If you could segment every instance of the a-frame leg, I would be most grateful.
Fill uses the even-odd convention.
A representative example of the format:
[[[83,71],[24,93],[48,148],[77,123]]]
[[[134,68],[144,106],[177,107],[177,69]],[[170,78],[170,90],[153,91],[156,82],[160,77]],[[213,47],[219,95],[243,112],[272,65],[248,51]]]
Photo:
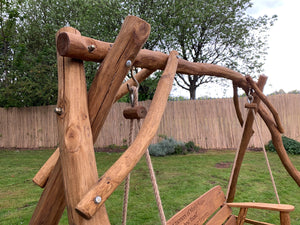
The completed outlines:
[[[245,153],[251,138],[253,134],[253,128],[252,130],[254,119],[253,113],[249,110],[247,116],[245,123],[241,141],[236,156],[233,166],[230,179],[229,181],[226,200],[228,202],[233,202],[236,190],[236,187],[240,170]],[[260,76],[258,81],[258,85],[261,90],[262,90],[266,82],[267,78],[266,76]],[[254,96],[254,103],[258,104],[260,100],[258,97]]]

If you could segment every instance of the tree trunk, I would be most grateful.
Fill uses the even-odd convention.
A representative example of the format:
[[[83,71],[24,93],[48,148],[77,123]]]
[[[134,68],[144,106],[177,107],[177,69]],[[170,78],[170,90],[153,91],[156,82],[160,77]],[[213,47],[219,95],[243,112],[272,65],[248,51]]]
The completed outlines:
[[[198,77],[194,75],[191,75],[193,76],[189,76],[192,78],[189,78],[190,86],[189,85],[190,98],[191,100],[195,100],[196,98],[196,92],[197,86],[196,84],[199,78],[200,77]]]

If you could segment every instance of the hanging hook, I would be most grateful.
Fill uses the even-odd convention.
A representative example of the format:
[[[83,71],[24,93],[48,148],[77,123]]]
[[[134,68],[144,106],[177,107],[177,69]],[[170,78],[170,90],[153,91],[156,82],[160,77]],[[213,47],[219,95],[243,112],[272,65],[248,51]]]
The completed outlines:
[[[134,107],[134,99],[135,101],[134,96],[134,91],[132,87],[131,88],[129,84],[127,84],[127,87],[130,94],[130,102],[132,107]],[[136,84],[136,87],[138,91],[140,85],[139,84],[139,83],[133,75],[133,71],[131,68],[131,77]]]
[[[250,103],[253,103],[254,99],[253,94],[252,96],[253,91],[254,90],[250,88],[247,95],[248,99],[249,104]]]

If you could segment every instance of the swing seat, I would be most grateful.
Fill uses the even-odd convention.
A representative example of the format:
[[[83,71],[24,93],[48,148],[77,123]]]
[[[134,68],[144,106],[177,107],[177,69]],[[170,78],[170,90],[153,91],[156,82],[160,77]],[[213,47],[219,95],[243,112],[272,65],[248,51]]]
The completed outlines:
[[[167,221],[167,225],[199,225],[203,224],[210,225],[241,225],[245,223],[249,224],[262,225],[272,225],[268,223],[251,220],[246,218],[248,208],[265,209],[265,210],[280,211],[280,221],[281,225],[290,225],[290,219],[289,212],[294,211],[294,206],[290,205],[282,204],[256,203],[255,202],[239,203],[225,203],[226,198],[220,186],[216,186],[210,190],[191,203],[183,209],[177,213],[170,219]],[[240,208],[239,214],[238,216],[232,215],[232,207],[236,207]]]

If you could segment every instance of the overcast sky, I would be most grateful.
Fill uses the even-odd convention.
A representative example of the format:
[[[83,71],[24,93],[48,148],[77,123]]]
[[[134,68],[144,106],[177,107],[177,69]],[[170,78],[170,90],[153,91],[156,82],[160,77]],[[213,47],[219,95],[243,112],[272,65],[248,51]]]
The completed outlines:
[[[299,32],[300,12],[300,0],[253,0],[254,5],[252,9],[249,13],[253,14],[253,16],[258,15],[278,15],[278,19],[270,30],[269,47],[267,58],[264,68],[265,69],[265,73],[269,78],[264,92],[267,94],[282,89],[286,92],[294,90],[300,90],[300,71],[295,67],[300,64],[300,56],[299,58],[300,50]]]
[[[268,78],[267,85],[265,86],[264,93],[269,94],[282,89],[287,93],[293,90],[300,90],[300,71],[296,69],[296,65],[300,65],[300,42],[299,38],[300,8],[300,0],[252,0],[254,6],[248,11],[253,17],[267,15],[271,16],[275,14],[278,16],[278,19],[270,30],[269,33],[269,48],[264,67],[264,73]],[[209,88],[205,88],[201,87],[197,89],[197,97],[204,96],[206,95],[212,97],[229,97],[233,94],[230,87],[225,93],[221,91],[220,92],[212,91],[212,89],[220,90],[224,89],[219,86],[213,86]],[[182,91],[177,87],[175,95],[179,95],[189,97],[188,92]]]

